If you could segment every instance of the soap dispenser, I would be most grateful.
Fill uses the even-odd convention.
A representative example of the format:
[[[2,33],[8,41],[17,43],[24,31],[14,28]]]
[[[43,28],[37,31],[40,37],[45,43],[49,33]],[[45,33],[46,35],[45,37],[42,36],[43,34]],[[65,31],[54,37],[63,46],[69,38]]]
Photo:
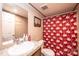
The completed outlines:
[[[28,41],[31,41],[31,35],[28,36]]]

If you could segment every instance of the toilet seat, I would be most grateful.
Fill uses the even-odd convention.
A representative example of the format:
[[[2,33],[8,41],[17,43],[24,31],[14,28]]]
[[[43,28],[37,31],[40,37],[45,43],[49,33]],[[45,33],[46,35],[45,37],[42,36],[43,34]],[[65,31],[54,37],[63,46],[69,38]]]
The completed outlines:
[[[43,48],[41,52],[42,52],[43,55],[48,56],[55,56],[54,50],[53,52],[52,50],[47,48]]]

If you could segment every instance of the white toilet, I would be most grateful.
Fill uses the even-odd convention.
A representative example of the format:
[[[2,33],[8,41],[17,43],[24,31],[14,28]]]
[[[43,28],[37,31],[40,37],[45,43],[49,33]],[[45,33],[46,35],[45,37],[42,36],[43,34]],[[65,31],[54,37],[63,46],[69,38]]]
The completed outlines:
[[[54,50],[53,52],[52,50],[47,48],[43,48],[41,51],[44,56],[55,56]]]

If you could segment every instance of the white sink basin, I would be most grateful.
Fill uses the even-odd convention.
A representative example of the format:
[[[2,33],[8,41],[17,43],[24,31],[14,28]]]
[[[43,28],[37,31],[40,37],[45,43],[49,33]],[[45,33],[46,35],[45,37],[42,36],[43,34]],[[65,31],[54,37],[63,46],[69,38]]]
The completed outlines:
[[[8,54],[11,55],[21,55],[28,52],[29,51],[34,48],[34,43],[29,41],[25,41],[27,42],[24,42],[18,45],[15,45],[9,48],[8,50]]]

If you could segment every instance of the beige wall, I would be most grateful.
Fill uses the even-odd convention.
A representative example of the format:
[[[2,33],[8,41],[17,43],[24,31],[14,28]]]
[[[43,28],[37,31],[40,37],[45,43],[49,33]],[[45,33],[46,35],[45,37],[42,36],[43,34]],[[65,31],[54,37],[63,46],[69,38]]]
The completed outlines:
[[[0,4],[0,50],[1,48],[1,41],[2,29],[2,15],[1,17],[2,13],[2,4]]]
[[[33,41],[34,40],[39,40],[43,39],[43,20],[41,16],[40,14],[39,16],[39,13],[32,9],[28,8],[28,34],[30,34]],[[40,18],[41,20],[41,27],[34,27],[34,16],[36,16]]]
[[[29,11],[28,16],[28,34],[30,34],[33,41],[34,40],[38,40],[43,39],[43,21],[41,17],[37,14],[32,12],[33,11]],[[34,27],[34,16],[36,16],[40,18],[41,18],[41,27]]]
[[[79,11],[78,12],[77,16],[78,17],[77,20],[78,20],[78,31],[77,32],[78,32],[78,36],[77,35],[78,39],[77,40],[78,40],[78,55],[79,55]],[[78,9],[79,10],[79,9]]]
[[[79,4],[76,9],[77,11],[77,23],[78,27],[77,25],[78,31],[77,30],[78,33],[78,37],[77,35],[78,39],[77,38],[78,42],[78,57],[79,55]]]
[[[28,32],[28,19],[23,18],[18,16],[15,16],[15,34],[16,38],[24,36],[23,35],[23,34],[27,34]]]

